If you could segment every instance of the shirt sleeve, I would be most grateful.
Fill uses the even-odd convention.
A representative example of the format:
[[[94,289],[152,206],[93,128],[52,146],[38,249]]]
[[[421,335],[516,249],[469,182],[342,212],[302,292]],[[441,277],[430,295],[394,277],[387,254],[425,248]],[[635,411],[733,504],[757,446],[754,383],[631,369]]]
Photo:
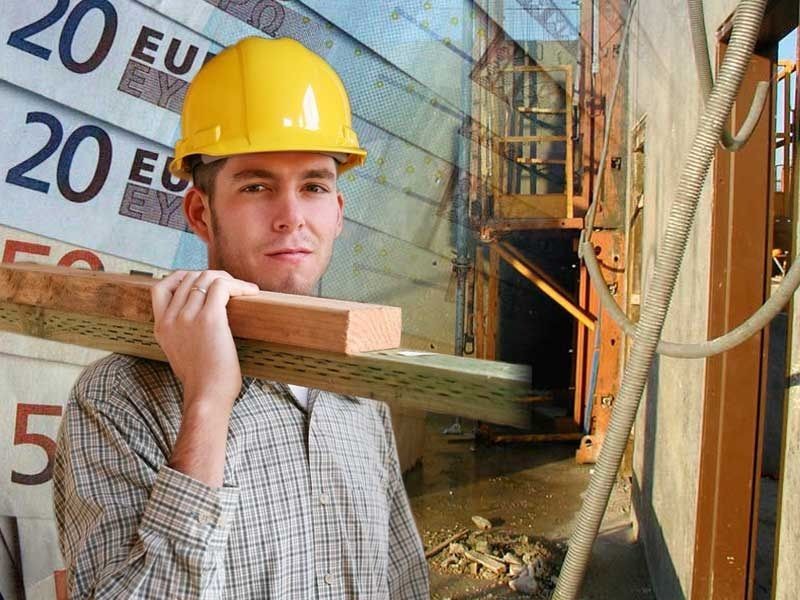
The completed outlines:
[[[58,437],[53,476],[55,513],[60,545],[68,573],[68,594],[70,598],[144,598],[209,599],[222,597],[225,584],[224,561],[228,535],[238,504],[238,487],[212,488],[166,466],[165,450],[136,411],[114,401],[93,402],[77,384],[65,410]]]
[[[430,598],[428,565],[424,555],[423,545],[412,512],[404,485],[388,406],[384,405],[384,425],[387,444],[386,457],[387,464],[389,515],[389,546],[388,569],[390,599],[426,599]]]

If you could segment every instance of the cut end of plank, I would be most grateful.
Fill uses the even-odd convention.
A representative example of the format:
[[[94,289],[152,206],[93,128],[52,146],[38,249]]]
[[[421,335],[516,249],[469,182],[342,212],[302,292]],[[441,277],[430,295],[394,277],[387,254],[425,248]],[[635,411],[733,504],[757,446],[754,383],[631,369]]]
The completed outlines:
[[[400,308],[396,307],[373,305],[364,305],[364,307],[349,312],[347,331],[345,353],[350,354],[380,350],[396,349],[400,346],[402,329],[402,313]]]

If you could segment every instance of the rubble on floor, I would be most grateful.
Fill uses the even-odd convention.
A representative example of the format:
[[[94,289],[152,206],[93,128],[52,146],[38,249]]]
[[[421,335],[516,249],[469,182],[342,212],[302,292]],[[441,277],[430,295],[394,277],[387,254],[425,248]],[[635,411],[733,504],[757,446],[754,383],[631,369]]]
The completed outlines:
[[[519,534],[503,527],[491,528],[490,522],[481,517],[473,518],[473,522],[482,529],[467,531],[456,528],[424,532],[425,548],[430,548],[429,567],[439,573],[491,580],[504,584],[519,592],[534,598],[548,598],[553,591],[565,552],[564,544]],[[458,540],[443,544],[451,539]]]

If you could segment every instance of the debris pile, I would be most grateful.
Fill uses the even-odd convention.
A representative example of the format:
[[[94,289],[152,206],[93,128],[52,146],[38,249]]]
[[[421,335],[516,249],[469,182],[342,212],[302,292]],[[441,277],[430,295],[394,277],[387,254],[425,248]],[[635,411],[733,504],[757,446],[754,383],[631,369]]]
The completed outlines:
[[[534,539],[500,528],[493,528],[490,520],[475,515],[472,519],[477,529],[471,530],[426,532],[425,540],[430,567],[441,573],[458,574],[505,583],[518,592],[544,597],[549,597],[556,584],[558,570],[564,555],[563,545]]]

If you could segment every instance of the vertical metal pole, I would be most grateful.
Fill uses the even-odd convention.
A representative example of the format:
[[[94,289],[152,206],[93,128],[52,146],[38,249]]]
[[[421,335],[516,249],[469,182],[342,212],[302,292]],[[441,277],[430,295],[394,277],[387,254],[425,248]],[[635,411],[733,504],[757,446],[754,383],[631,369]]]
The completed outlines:
[[[453,261],[453,269],[456,276],[454,354],[463,357],[465,344],[465,315],[467,274],[470,266],[470,247],[469,224],[470,146],[471,138],[465,135],[457,135],[457,178],[453,197],[456,257]],[[465,127],[469,125],[472,107],[471,80],[470,75],[471,65],[469,61],[463,60],[461,72],[461,109]],[[473,49],[473,14],[472,3],[464,1],[462,13],[462,47],[471,57]],[[443,433],[461,434],[461,419],[457,417],[452,424],[445,429]]]
[[[469,166],[470,150],[470,140],[465,135],[459,135],[457,147],[458,156],[457,165],[458,173],[453,200],[454,204],[455,237],[456,257],[452,263],[456,276],[456,295],[455,334],[454,353],[460,357],[464,353],[464,331],[466,296],[466,280],[471,261],[470,252],[471,243],[468,226],[468,210],[470,178]],[[471,82],[470,73],[471,65],[465,59],[462,63],[461,82],[461,110],[466,123],[470,119],[472,106]],[[462,15],[462,47],[472,55],[473,35],[472,4],[464,1]]]

